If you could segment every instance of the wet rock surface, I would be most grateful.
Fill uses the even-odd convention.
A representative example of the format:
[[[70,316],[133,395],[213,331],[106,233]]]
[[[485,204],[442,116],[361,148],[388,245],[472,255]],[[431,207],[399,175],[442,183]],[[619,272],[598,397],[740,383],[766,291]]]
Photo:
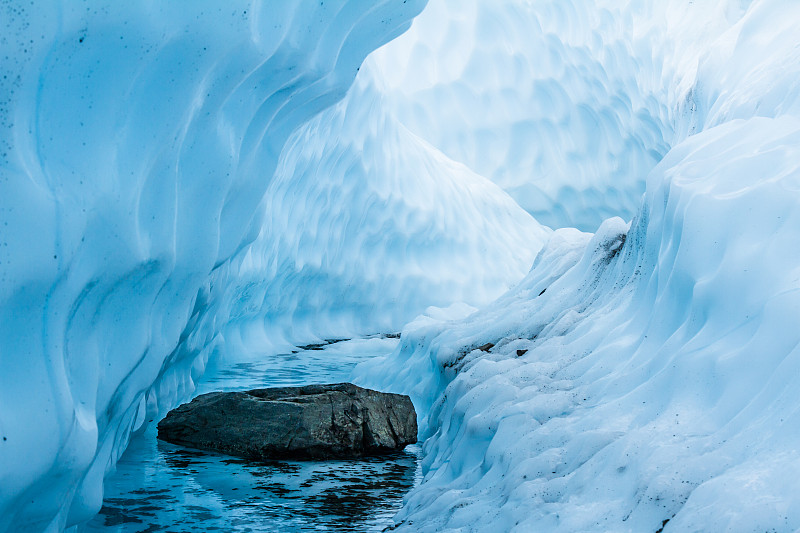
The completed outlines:
[[[158,425],[158,438],[171,443],[258,460],[351,458],[396,452],[415,442],[417,433],[416,413],[408,396],[378,392],[347,383],[257,389],[240,392],[215,392],[202,395],[170,412]]]

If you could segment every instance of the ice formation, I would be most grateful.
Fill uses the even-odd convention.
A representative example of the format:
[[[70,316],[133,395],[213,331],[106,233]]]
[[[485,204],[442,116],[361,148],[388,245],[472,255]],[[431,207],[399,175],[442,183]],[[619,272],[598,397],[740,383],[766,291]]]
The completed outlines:
[[[619,216],[629,220],[637,210],[647,174],[671,147],[692,133],[737,116],[772,116],[792,104],[791,77],[796,70],[793,36],[783,20],[768,20],[794,9],[791,3],[731,0],[638,2],[559,0],[439,0],[431,1],[409,31],[371,55],[365,66],[384,86],[387,101],[403,124],[451,157],[499,184],[542,223],[552,227],[573,227],[593,232],[606,217]],[[750,24],[740,31],[741,19],[749,8]],[[769,37],[767,27],[774,28],[783,36]]]
[[[136,429],[192,392],[210,356],[268,351],[270,345],[396,330],[429,305],[437,305],[405,327],[400,346],[392,355],[360,367],[358,381],[412,394],[424,416],[426,478],[398,517],[400,530],[660,530],[800,529],[796,410],[800,296],[800,33],[800,5],[790,0],[646,0],[432,0],[408,32],[362,62],[369,52],[405,31],[425,0],[195,1],[187,4],[99,1],[0,2],[0,355],[0,531],[60,531],[92,517],[102,502],[102,480]],[[484,305],[524,276],[528,277],[493,304]]]
[[[100,508],[103,476],[125,446],[130,431],[149,415],[187,395],[206,358],[200,351],[212,345],[226,317],[210,315],[219,286],[235,275],[228,262],[258,235],[264,197],[284,143],[296,128],[343,96],[367,53],[403,31],[424,2],[324,1],[320,2],[191,2],[191,6],[132,2],[3,2],[2,66],[0,219],[2,223],[0,338],[0,531],[59,530],[91,517]]]
[[[336,1],[193,3],[191,7],[134,3],[5,2],[2,6],[2,156],[0,308],[0,530],[61,530],[88,519],[101,507],[103,478],[126,446],[130,433],[191,394],[211,354],[262,355],[275,346],[357,334],[396,331],[427,306],[462,300],[474,304],[490,302],[524,274],[549,233],[497,186],[415,137],[385,111],[375,86],[364,81],[339,106],[367,54],[408,28],[424,1]]]
[[[800,59],[800,36],[794,28],[800,9],[796,3],[768,0],[749,2],[649,2],[621,8],[580,2],[501,2],[560,27],[550,38],[571,42],[572,20],[617,21],[591,37],[597,43],[614,43],[619,31],[626,36],[623,57],[586,48],[582,56],[607,72],[583,70],[591,86],[615,81],[618,67],[635,66],[636,78],[650,80],[643,90],[664,85],[656,107],[664,107],[661,138],[670,140],[665,156],[646,176],[646,191],[631,223],[611,217],[592,235],[572,229],[557,230],[540,253],[526,279],[494,303],[459,320],[445,312],[415,321],[404,330],[401,345],[390,357],[361,365],[358,381],[412,394],[429,417],[423,430],[425,477],[400,514],[397,531],[794,531],[800,528],[797,379],[800,362]],[[628,101],[643,97],[637,84],[603,89],[609,92],[635,90]],[[641,176],[624,176],[631,192]]]
[[[360,77],[344,100],[302,126],[288,141],[276,173],[266,193],[264,219],[256,242],[231,262],[235,283],[228,284],[213,317],[228,316],[222,329],[227,352],[240,352],[309,339],[309,335],[324,338],[362,333],[395,332],[428,305],[447,305],[458,300],[474,305],[491,301],[524,276],[551,230],[540,225],[496,185],[446,157],[411,133],[388,112],[376,85]]]

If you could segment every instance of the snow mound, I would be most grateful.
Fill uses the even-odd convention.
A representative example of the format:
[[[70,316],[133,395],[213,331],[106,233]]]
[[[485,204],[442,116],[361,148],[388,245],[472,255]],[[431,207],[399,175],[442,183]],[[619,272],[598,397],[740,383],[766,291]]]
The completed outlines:
[[[697,135],[674,148],[649,176],[645,200],[630,228],[620,219],[608,219],[593,237],[570,229],[555,232],[524,281],[491,305],[459,321],[428,321],[405,329],[399,349],[389,358],[360,367],[363,382],[378,381],[376,369],[403,369],[383,377],[383,387],[412,393],[418,406],[431,412],[423,427],[426,476],[400,516],[406,531],[481,530],[490,526],[506,531],[655,531],[667,523],[676,530],[794,530],[800,527],[797,439],[800,432],[797,374],[800,369],[800,330],[795,325],[800,308],[800,119],[786,117],[729,122]]]

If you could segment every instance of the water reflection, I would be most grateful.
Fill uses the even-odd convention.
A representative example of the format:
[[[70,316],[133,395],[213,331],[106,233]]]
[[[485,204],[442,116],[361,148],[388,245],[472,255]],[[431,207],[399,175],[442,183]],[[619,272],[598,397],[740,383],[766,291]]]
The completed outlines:
[[[419,480],[419,447],[415,445],[398,454],[361,460],[340,460],[320,462],[283,461],[260,463],[213,453],[188,449],[155,440],[155,428],[135,438],[118,464],[116,474],[107,481],[105,502],[100,514],[86,527],[87,531],[194,533],[200,531],[254,532],[277,531],[380,531],[392,523],[390,518],[402,507],[402,498]],[[197,393],[213,390],[241,390],[256,387],[346,381],[353,366],[365,358],[390,351],[396,343],[396,339],[369,339],[333,344],[323,348],[284,355],[256,363],[237,364],[215,369]]]

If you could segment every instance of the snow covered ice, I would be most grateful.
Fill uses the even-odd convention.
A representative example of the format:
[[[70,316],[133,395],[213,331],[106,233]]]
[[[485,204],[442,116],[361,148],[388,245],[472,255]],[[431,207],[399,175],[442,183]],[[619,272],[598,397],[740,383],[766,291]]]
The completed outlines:
[[[208,362],[252,357],[301,343],[403,330],[397,349],[358,366],[353,377],[361,385],[411,394],[420,414],[424,477],[396,518],[398,531],[788,531],[800,530],[800,418],[800,31],[800,4],[791,0],[649,0],[638,2],[563,0],[259,1],[168,3],[38,1],[29,3],[0,3],[0,412],[0,531],[57,531],[79,526],[99,511],[106,477],[134,433],[195,392]]]
[[[724,125],[693,137],[672,151],[650,175],[642,208],[630,227],[618,218],[607,220],[594,235],[559,229],[537,259],[529,276],[506,296],[459,322],[431,321],[406,328],[401,348],[368,373],[367,382],[413,392],[421,405],[431,406],[424,450],[425,479],[401,515],[410,531],[498,527],[503,530],[604,530],[657,531],[666,519],[676,531],[728,531],[795,530],[798,526],[797,373],[800,362],[798,263],[800,124],[795,119],[755,120]],[[775,168],[775,177],[754,182],[741,168]],[[730,213],[752,213],[751,217],[733,217]],[[420,385],[417,375],[431,376]]]
[[[412,393],[429,416],[423,430],[425,478],[400,513],[401,531],[505,530],[512,531],[794,531],[800,527],[797,384],[800,361],[800,206],[799,35],[794,28],[799,6],[787,2],[695,3],[666,2],[628,13],[585,8],[582,17],[571,3],[501,3],[539,21],[533,28],[562,23],[563,32],[549,35],[567,42],[581,23],[597,25],[578,34],[606,44],[625,34],[625,46],[594,55],[589,45],[580,56],[582,62],[609,70],[621,65],[637,65],[628,75],[637,82],[607,89],[603,84],[626,73],[586,70],[578,85],[559,85],[561,93],[584,95],[584,84],[609,93],[634,89],[628,100],[655,98],[652,109],[661,109],[661,132],[649,138],[669,143],[662,159],[646,176],[645,193],[630,223],[616,217],[604,221],[593,235],[566,228],[554,232],[526,278],[498,301],[461,320],[423,318],[405,328],[400,349],[386,359],[361,365],[361,383]],[[611,206],[616,195],[586,195],[600,214]],[[615,116],[617,129],[647,138],[623,113]],[[643,174],[630,176],[610,190],[634,192]],[[576,155],[587,176],[595,159],[586,153]],[[459,80],[427,90],[457,92]],[[546,187],[570,187],[557,179]],[[537,142],[556,144],[562,141],[546,137]]]

